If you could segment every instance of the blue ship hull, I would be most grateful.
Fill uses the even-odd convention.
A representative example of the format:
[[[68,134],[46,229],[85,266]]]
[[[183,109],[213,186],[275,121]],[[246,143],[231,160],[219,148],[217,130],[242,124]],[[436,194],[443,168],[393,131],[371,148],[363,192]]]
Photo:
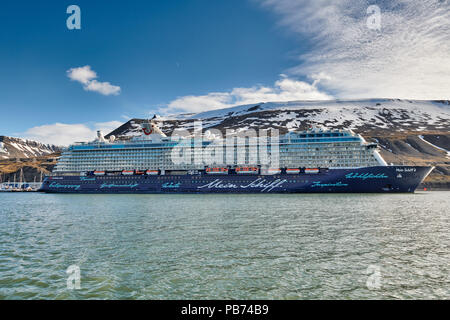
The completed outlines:
[[[413,166],[379,166],[372,167],[345,169],[327,169],[315,174],[305,174],[249,175],[229,174],[225,175],[213,174],[183,175],[169,175],[147,176],[143,175],[123,176],[66,176],[50,176],[45,178],[40,191],[51,193],[199,193],[358,193],[413,192],[431,171],[433,167]]]

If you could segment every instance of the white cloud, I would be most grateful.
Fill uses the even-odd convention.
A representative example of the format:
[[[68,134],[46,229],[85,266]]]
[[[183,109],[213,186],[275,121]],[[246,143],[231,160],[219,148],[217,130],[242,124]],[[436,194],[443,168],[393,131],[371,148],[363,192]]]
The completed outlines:
[[[101,130],[105,135],[121,125],[123,123],[119,121],[111,121],[109,122],[104,122],[94,123],[93,125],[79,124],[71,124],[57,123],[38,126],[29,129],[21,135],[27,139],[38,141],[47,144],[52,144],[62,146],[66,146],[74,142],[81,141],[90,141],[96,138],[96,130]]]
[[[87,65],[87,66],[75,68],[72,68],[67,71],[67,75],[71,80],[79,82],[83,84],[83,88],[87,91],[92,91],[100,93],[104,95],[119,95],[121,88],[118,86],[112,85],[108,82],[100,82],[96,80],[97,76],[97,73],[91,69],[91,67]]]
[[[280,17],[281,25],[314,41],[311,51],[300,56],[301,63],[290,71],[291,74],[304,76],[323,73],[328,75],[320,81],[323,87],[336,93],[339,98],[351,98],[386,97],[417,99],[450,99],[450,15],[449,0],[396,0],[379,2],[355,0],[256,0],[265,7],[275,11]],[[374,30],[367,28],[367,8],[373,4],[379,4],[381,11],[381,30]]]
[[[332,97],[320,91],[316,86],[320,79],[316,79],[313,84],[288,78],[282,74],[282,78],[275,82],[274,87],[257,86],[249,88],[235,88],[228,92],[215,92],[204,95],[196,96],[186,96],[180,97],[169,103],[168,108],[160,110],[163,112],[200,112],[210,110],[225,108],[237,105],[249,104],[262,102],[275,101],[310,100],[323,100],[332,99]]]
[[[83,84],[87,84],[92,80],[96,78],[97,78],[97,76],[96,72],[92,70],[90,66],[87,65],[87,66],[69,69],[67,72],[68,77],[72,80],[77,81]]]
[[[105,135],[109,133],[117,128],[123,124],[123,122],[119,121],[110,121],[108,122],[98,122],[93,124],[94,131],[101,130]]]
[[[108,82],[99,82],[96,80],[92,80],[83,88],[88,91],[93,91],[98,92],[104,95],[118,95],[120,92],[120,88],[121,87],[112,85]]]

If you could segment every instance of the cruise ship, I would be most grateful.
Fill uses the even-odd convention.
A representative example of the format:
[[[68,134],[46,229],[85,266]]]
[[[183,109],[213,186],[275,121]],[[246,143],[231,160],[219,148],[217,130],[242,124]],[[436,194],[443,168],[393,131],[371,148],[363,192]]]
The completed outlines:
[[[381,156],[376,143],[367,142],[362,136],[349,130],[318,128],[278,135],[262,131],[257,135],[244,136],[233,134],[223,137],[211,134],[166,136],[159,128],[154,119],[142,124],[142,134],[127,140],[111,137],[107,140],[99,131],[94,142],[76,143],[64,150],[52,173],[44,179],[41,191],[49,193],[250,193],[378,193],[413,192],[434,167],[388,165]]]

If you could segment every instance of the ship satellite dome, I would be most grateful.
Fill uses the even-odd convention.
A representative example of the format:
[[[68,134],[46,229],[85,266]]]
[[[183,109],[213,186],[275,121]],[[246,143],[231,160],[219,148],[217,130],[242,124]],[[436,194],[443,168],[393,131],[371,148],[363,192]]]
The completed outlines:
[[[114,142],[116,138],[114,135],[111,135],[109,139],[111,141],[109,142]]]

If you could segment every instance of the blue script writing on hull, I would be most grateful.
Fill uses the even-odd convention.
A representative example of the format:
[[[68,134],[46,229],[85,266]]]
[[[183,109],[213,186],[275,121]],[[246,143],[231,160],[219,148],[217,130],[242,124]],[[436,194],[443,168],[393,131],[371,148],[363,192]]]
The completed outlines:
[[[56,182],[52,182],[49,186],[51,188],[61,189],[59,188],[67,189],[72,189],[76,190],[80,189],[81,185],[64,185]]]
[[[221,179],[217,179],[207,184],[197,187],[197,189],[240,189],[238,188],[245,189],[250,189],[261,188],[260,192],[268,192],[278,187],[280,187],[287,181],[286,179],[280,180],[282,179],[277,179],[273,181],[268,181],[265,179],[259,178],[246,185],[237,185],[233,183],[225,182]]]
[[[350,179],[360,179],[364,180],[369,179],[385,179],[389,177],[384,174],[384,173],[375,174],[371,173],[353,173],[353,172],[345,175],[345,178]]]
[[[314,181],[312,185],[311,184],[311,188],[318,187],[344,187],[348,186],[348,184],[340,182],[341,181],[334,183],[322,183],[319,181]]]
[[[378,166],[377,167],[357,168],[331,169],[327,172],[313,177],[308,175],[308,181],[300,173],[297,177],[292,175],[267,176],[263,175],[251,176],[240,175],[226,176],[203,175],[199,181],[197,176],[183,176],[167,177],[168,181],[163,181],[158,177],[147,176],[143,177],[127,176],[120,177],[110,176],[100,177],[86,183],[80,183],[80,175],[46,177],[42,185],[41,191],[55,193],[77,193],[81,192],[92,193],[157,193],[161,192],[180,193],[188,192],[199,193],[244,193],[321,192],[414,192],[418,185],[430,172],[434,168],[421,166],[412,167]],[[89,176],[88,179],[95,178]]]
[[[161,185],[162,188],[172,188],[176,189],[180,187],[181,185],[181,183],[168,182]]]
[[[95,177],[91,178],[85,177],[81,176],[83,177],[80,177],[80,181],[96,181],[96,178]]]
[[[138,186],[140,184],[135,183],[133,184],[131,183],[127,185],[111,184],[107,184],[105,183],[100,186],[101,189],[106,188],[134,188]]]

